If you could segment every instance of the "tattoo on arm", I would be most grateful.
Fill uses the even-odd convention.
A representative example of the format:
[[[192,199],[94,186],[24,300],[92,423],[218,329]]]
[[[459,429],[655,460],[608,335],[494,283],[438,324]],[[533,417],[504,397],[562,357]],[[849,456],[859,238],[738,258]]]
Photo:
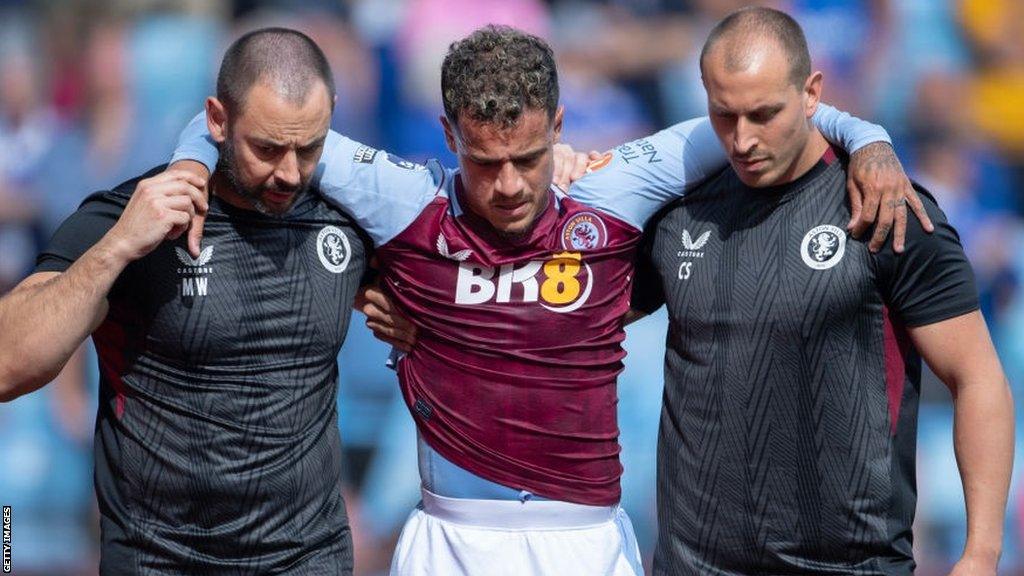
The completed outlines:
[[[868,145],[854,153],[859,159],[865,172],[872,173],[876,173],[890,171],[902,171],[900,164],[891,147],[888,143],[881,142],[877,142]]]

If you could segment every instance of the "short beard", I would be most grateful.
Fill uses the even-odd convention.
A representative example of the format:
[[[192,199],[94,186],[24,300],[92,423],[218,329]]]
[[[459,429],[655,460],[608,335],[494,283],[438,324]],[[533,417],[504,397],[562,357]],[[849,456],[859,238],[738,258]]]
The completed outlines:
[[[252,203],[254,209],[264,215],[271,216],[280,216],[281,214],[268,209],[262,201],[261,194],[261,189],[244,186],[238,177],[236,155],[234,146],[230,139],[226,139],[220,146],[220,156],[216,170],[224,175],[229,183],[238,194]],[[309,182],[303,182],[295,194],[294,200],[289,209],[297,203],[309,187]]]
[[[495,229],[499,237],[514,243],[519,242],[531,235],[539,221],[547,209],[547,204],[541,209],[540,209],[530,222],[521,230],[510,232],[502,231]],[[551,202],[550,198],[546,201]]]
[[[511,232],[495,230],[498,236],[505,240],[513,242],[518,242],[529,236],[535,227],[536,221],[532,222],[526,227],[520,230]]]

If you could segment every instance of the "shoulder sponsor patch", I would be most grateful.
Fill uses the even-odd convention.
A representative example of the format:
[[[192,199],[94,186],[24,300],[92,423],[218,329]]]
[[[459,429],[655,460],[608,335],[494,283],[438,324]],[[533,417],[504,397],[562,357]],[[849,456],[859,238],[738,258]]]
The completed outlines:
[[[614,156],[612,152],[609,151],[604,153],[601,157],[588,163],[586,170],[586,173],[591,173],[605,167],[610,164]]]
[[[373,162],[378,151],[378,150],[362,144],[356,151],[353,158],[353,162],[369,164]]]
[[[643,162],[649,164],[657,163],[662,161],[658,149],[648,139],[644,138],[632,142],[620,145],[615,149],[623,160],[628,164],[636,162]]]
[[[392,154],[388,153],[386,157],[388,161],[397,167],[409,170],[427,170],[424,165],[414,163]]]

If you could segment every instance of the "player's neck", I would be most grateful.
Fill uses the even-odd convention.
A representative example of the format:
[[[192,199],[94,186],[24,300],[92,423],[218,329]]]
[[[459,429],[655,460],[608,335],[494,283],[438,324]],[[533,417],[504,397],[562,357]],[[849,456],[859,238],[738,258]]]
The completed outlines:
[[[210,179],[210,194],[217,197],[224,202],[234,207],[246,210],[254,211],[258,211],[253,200],[239,193],[226,175],[222,171],[216,170]]]
[[[773,186],[783,185],[788,184],[800,178],[814,167],[823,156],[829,147],[829,143],[816,128],[812,128],[805,145],[803,149],[788,169]]]

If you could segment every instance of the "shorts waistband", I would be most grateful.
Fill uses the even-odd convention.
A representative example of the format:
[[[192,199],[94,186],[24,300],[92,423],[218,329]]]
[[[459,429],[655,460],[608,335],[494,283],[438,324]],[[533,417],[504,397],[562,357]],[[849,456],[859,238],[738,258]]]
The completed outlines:
[[[512,529],[557,528],[576,528],[601,524],[614,520],[620,506],[593,506],[553,500],[492,500],[453,498],[438,495],[421,488],[423,512],[431,516],[458,524],[481,527]]]

